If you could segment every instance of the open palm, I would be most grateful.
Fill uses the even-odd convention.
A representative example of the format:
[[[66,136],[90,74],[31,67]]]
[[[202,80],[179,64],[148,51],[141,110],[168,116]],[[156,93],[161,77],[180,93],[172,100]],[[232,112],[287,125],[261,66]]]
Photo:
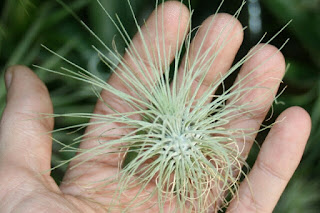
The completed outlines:
[[[50,169],[52,139],[45,132],[51,131],[53,127],[53,118],[48,118],[39,120],[31,119],[35,115],[29,112],[52,113],[52,105],[46,88],[33,72],[22,66],[10,67],[6,73],[6,84],[8,89],[7,106],[3,114],[0,126],[0,212],[105,212],[112,201],[112,197],[94,190],[95,186],[84,188],[79,184],[97,181],[111,177],[117,173],[121,156],[117,155],[99,156],[66,172],[63,183],[58,187],[49,173],[41,174]],[[257,160],[248,177],[250,184],[246,181],[241,183],[238,196],[230,205],[228,212],[272,212],[285,187],[297,166],[301,158],[310,130],[310,117],[302,108],[294,107],[282,113],[277,120],[281,121],[273,126],[262,147]],[[219,48],[225,40],[229,40],[219,52],[214,61],[200,88],[196,88],[200,79],[196,79],[193,87],[197,98],[201,97],[211,83],[219,76],[228,71],[242,42],[243,36],[241,24],[228,14],[217,14],[213,22],[211,18],[205,20],[192,43],[190,52],[188,56],[191,62],[199,50],[203,53],[217,40],[215,46]],[[147,35],[147,46],[151,48],[164,48],[161,52],[167,52],[162,57],[167,57],[163,61],[172,61],[176,50],[183,42],[189,23],[189,11],[177,2],[168,2],[163,4],[164,20],[160,14],[153,13],[146,22],[146,27],[142,27],[142,34]],[[270,59],[251,77],[255,80],[245,86],[252,87],[256,85],[269,88],[278,88],[279,80],[283,77],[285,69],[285,60],[279,51],[273,46],[260,44],[260,51],[244,63],[238,75],[236,82],[268,58]],[[263,100],[263,106],[250,115],[250,119],[240,117],[228,124],[228,128],[233,128],[258,130],[273,100],[272,96]],[[101,96],[104,101],[99,100],[94,113],[106,115],[114,112],[106,107],[106,103],[119,112],[127,112],[132,109],[122,100],[110,92],[102,91]],[[132,44],[137,50],[145,67],[150,66],[140,34],[136,34]],[[111,86],[130,95],[134,95],[121,80],[119,75],[113,74],[108,82]],[[129,212],[159,212],[158,205],[150,207],[152,203],[156,202],[156,198]],[[260,88],[247,93],[243,101],[255,103],[263,93]],[[140,188],[131,190],[121,197],[123,206],[133,198]],[[99,145],[98,140],[86,140],[79,146],[85,150]],[[246,143],[242,150],[242,155],[247,156],[255,137],[246,138]],[[133,70],[137,67],[131,55],[127,53],[124,57],[126,65]],[[166,30],[165,37],[158,37],[156,27],[162,26],[162,22]],[[170,212],[173,203],[164,206],[163,212]],[[156,39],[163,39],[165,46],[161,47],[156,43]],[[88,137],[100,135],[104,130],[94,131]],[[227,31],[221,31],[230,21],[234,22]],[[81,157],[71,162],[70,168],[81,161]],[[181,65],[178,76],[186,70]],[[88,132],[98,126],[92,125],[87,128]],[[149,183],[148,188],[154,188],[156,183]],[[110,186],[110,190],[120,187],[115,184]],[[115,123],[105,128],[118,127]],[[216,49],[212,48],[209,55],[214,53]]]

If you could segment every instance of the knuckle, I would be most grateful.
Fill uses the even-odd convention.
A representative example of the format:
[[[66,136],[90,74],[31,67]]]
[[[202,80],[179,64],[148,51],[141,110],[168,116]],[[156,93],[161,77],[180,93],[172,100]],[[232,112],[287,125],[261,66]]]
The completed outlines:
[[[282,182],[288,182],[289,180],[289,178],[284,175],[281,171],[278,171],[271,165],[270,164],[258,159],[257,163],[257,167],[264,173],[268,176],[271,177],[275,178]]]
[[[254,194],[254,193],[249,190],[244,190],[243,192],[242,190],[241,196],[239,200],[238,206],[235,208],[241,211],[238,212],[255,213],[261,213],[265,212],[263,205],[256,200]]]

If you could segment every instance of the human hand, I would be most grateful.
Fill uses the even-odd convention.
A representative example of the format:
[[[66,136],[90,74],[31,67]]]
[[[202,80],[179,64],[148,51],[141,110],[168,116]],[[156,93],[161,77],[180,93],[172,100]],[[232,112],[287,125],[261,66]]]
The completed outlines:
[[[46,87],[29,68],[18,66],[10,68],[6,73],[6,84],[8,89],[7,106],[2,117],[0,129],[0,195],[1,201],[0,208],[1,212],[105,212],[110,203],[111,197],[81,187],[73,182],[74,178],[83,183],[96,181],[113,176],[118,170],[118,158],[114,156],[99,156],[95,159],[66,172],[63,184],[58,186],[46,171],[50,169],[52,140],[50,136],[42,133],[51,131],[53,127],[53,118],[35,119],[33,112],[49,114],[53,112],[51,103]],[[248,176],[250,184],[246,181],[241,183],[237,198],[229,205],[229,212],[271,212],[300,161],[310,130],[310,117],[302,108],[294,107],[283,112],[278,118],[278,122],[273,126],[262,147],[256,162]],[[261,67],[251,86],[261,83],[264,87],[273,88],[278,88],[279,80],[265,80],[269,79],[282,79],[285,69],[284,57],[272,46],[266,45],[243,65],[238,76],[243,76],[271,55],[276,54]],[[232,30],[232,40],[220,51],[211,69],[197,94],[201,98],[201,91],[205,91],[206,85],[210,84],[220,73],[225,73],[231,65],[242,41],[242,27],[237,21]],[[167,2],[163,11],[168,14],[164,21],[168,31],[165,38],[167,51],[177,48],[176,39],[178,32],[184,32],[188,24],[189,15],[186,9],[180,10],[179,4],[175,2]],[[232,17],[225,14],[219,14],[211,26],[209,18],[204,23],[194,42],[190,57],[193,57],[192,50],[198,50],[207,28],[211,28],[202,48],[210,46],[225,25]],[[246,118],[240,118],[231,122],[229,127],[258,130],[273,100],[269,98],[264,103],[266,109],[256,110],[250,119]],[[124,103],[112,94],[105,91],[100,95],[110,105],[119,111],[124,112],[129,110]],[[114,73],[109,80],[109,84],[119,90],[130,93]],[[245,101],[255,102],[263,91],[256,89],[246,95]],[[104,114],[112,113],[101,100],[97,102],[95,113]],[[157,206],[150,207],[150,203],[138,207],[137,212],[153,212],[158,211]],[[147,22],[149,33],[155,33],[155,16],[153,14]],[[139,34],[133,41],[141,55],[145,57]],[[253,142],[253,138],[246,141],[242,156],[247,156]],[[80,147],[85,148],[96,147],[97,141],[83,141]],[[124,57],[131,68],[136,67],[128,54]],[[183,19],[179,26],[177,18],[181,11]],[[183,33],[180,33],[179,43],[183,41]],[[165,206],[164,212],[169,212],[170,206]],[[130,200],[130,193],[127,200],[121,200],[124,204]],[[155,43],[150,42],[149,47],[156,47]],[[136,191],[132,190],[131,196],[135,196]],[[154,184],[150,183],[148,187],[153,188]],[[76,164],[78,159],[70,164]],[[93,125],[88,128],[97,128]],[[147,29],[143,28],[145,34]],[[179,72],[183,71],[182,67]]]

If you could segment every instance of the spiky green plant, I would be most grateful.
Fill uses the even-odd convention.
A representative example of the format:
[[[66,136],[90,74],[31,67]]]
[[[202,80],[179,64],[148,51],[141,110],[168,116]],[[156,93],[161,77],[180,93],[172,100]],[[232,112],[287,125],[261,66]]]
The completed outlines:
[[[94,161],[97,157],[114,158],[119,161],[117,173],[111,178],[88,183],[76,183],[85,187],[92,184],[97,192],[113,195],[109,206],[110,210],[115,210],[119,207],[125,207],[124,211],[128,211],[143,204],[158,205],[161,212],[168,203],[172,204],[172,211],[205,212],[210,209],[221,209],[229,203],[228,195],[233,199],[237,193],[240,178],[245,174],[243,168],[247,166],[243,152],[247,139],[256,135],[258,130],[233,128],[227,128],[231,121],[241,117],[250,119],[250,115],[256,111],[265,110],[264,101],[274,95],[274,88],[263,87],[263,82],[254,86],[248,86],[249,82],[255,80],[253,74],[270,59],[273,55],[254,68],[229,88],[225,88],[224,81],[245,62],[261,50],[264,46],[255,49],[230,68],[228,72],[219,76],[201,92],[201,97],[197,96],[202,84],[217,56],[233,37],[227,39],[221,36],[232,32],[235,23],[234,19],[230,19],[215,41],[204,52],[200,51],[209,32],[209,28],[193,60],[189,59],[192,29],[190,20],[188,31],[184,32],[185,43],[174,51],[174,62],[170,65],[170,51],[165,51],[165,42],[159,38],[164,38],[166,31],[163,23],[156,27],[157,45],[153,48],[148,46],[149,35],[143,34],[135,16],[133,15],[141,41],[141,45],[147,56],[147,64],[144,60],[130,38],[120,20],[114,20],[105,9],[101,6],[107,16],[115,25],[128,47],[126,51],[135,67],[128,66],[128,61],[119,54],[116,49],[111,49],[82,22],[89,31],[105,48],[109,55],[93,46],[100,58],[113,72],[131,94],[120,91],[88,71],[48,49],[52,53],[66,61],[77,70],[62,67],[63,72],[37,67],[45,70],[67,76],[90,84],[109,114],[72,113],[53,115],[55,117],[90,118],[91,122],[64,128],[71,129],[89,127],[84,136],[75,139],[74,145],[86,141],[95,141],[97,145],[89,148],[82,147],[78,148],[56,141],[64,146],[61,151],[78,152],[75,157],[57,166],[76,160],[70,169],[77,167],[84,163]],[[129,110],[119,111],[107,104],[99,94],[100,89],[115,96]],[[253,102],[243,102],[246,96],[254,89],[264,89],[265,93],[260,99]],[[121,198],[126,197],[129,190],[135,190],[135,195],[126,203],[120,203]],[[155,13],[163,16],[163,10],[156,7]],[[178,66],[183,66],[185,70],[178,75]],[[244,2],[234,16],[238,17]],[[223,92],[213,95],[220,87]],[[147,186],[151,183],[155,183],[154,189]],[[183,52],[186,56],[185,60],[181,60]],[[211,25],[214,21],[216,16],[212,17]],[[220,39],[221,45],[216,45]],[[177,47],[179,42],[177,37]]]

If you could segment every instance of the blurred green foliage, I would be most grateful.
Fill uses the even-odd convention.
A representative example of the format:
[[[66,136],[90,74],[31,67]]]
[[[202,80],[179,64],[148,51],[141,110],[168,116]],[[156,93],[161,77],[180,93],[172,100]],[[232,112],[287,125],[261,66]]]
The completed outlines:
[[[258,2],[261,7],[261,14],[258,14],[262,21],[261,30],[254,35],[249,29],[245,31],[245,39],[242,49],[237,57],[241,57],[254,44],[265,31],[272,35],[290,20],[294,20],[285,31],[271,43],[279,47],[287,38],[292,39],[282,51],[291,67],[286,74],[284,81],[288,87],[279,100],[285,102],[285,105],[275,105],[275,117],[286,108],[295,105],[301,106],[308,110],[312,117],[313,126],[312,134],[301,163],[298,169],[282,197],[274,212],[302,212],[307,213],[318,212],[320,208],[319,182],[320,178],[320,158],[318,154],[320,147],[318,140],[320,136],[320,29],[320,0],[270,0],[266,1],[248,0],[247,4],[239,18],[244,26],[249,25],[250,15],[249,5]],[[45,51],[40,44],[44,45],[103,78],[108,79],[109,71],[99,62],[99,58],[91,47],[92,44],[100,46],[70,13],[55,0],[3,0],[0,4],[0,65],[1,69],[0,98],[0,115],[5,105],[5,90],[3,80],[3,71],[9,66],[15,64],[23,64],[32,68],[32,63],[52,69],[58,69],[66,64],[58,58]],[[47,85],[50,91],[56,113],[71,112],[91,112],[94,105],[95,98],[89,86],[77,81],[42,71],[35,70],[40,77]],[[113,41],[116,41],[118,50],[123,53],[125,46],[115,28],[105,15],[95,0],[70,0],[65,1],[73,12],[93,29],[106,44],[111,46]],[[100,0],[110,15],[118,14],[131,37],[136,31],[128,5],[125,0]],[[208,16],[214,13],[221,1],[201,0],[191,0],[191,5],[194,10],[193,23],[197,27]],[[143,20],[151,13],[154,7],[155,1],[141,0],[130,0],[139,22],[143,25]],[[222,12],[234,13],[242,1],[234,0],[226,0],[221,9]],[[58,144],[54,144],[53,151],[53,165],[64,159],[70,158],[71,153],[60,153]],[[59,118],[56,122],[56,127],[68,126],[86,120],[78,120]],[[63,175],[65,167],[53,171],[53,175],[58,182]],[[63,133],[55,134],[56,138],[65,142],[71,140],[69,135]],[[252,153],[250,161],[254,161],[257,152],[256,148]]]

